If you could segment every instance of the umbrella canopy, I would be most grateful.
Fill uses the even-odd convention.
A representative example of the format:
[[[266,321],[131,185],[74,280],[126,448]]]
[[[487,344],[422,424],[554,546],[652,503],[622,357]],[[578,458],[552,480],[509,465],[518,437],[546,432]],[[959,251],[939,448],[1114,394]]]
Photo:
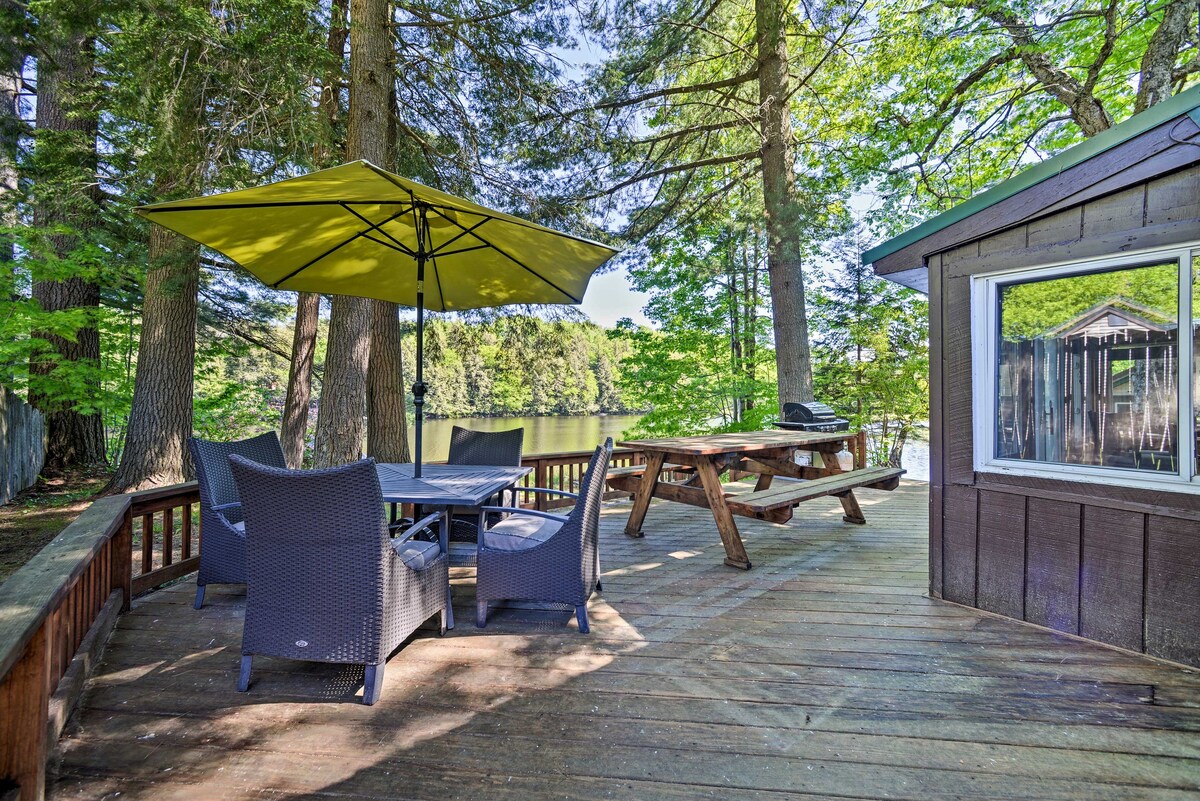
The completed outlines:
[[[417,381],[414,385],[416,464],[420,476],[424,310],[453,311],[517,304],[580,303],[592,273],[618,251],[603,244],[572,236],[419,184],[363,160],[254,188],[139,207],[138,213],[232,259],[272,288],[356,296],[395,302],[417,308]]]

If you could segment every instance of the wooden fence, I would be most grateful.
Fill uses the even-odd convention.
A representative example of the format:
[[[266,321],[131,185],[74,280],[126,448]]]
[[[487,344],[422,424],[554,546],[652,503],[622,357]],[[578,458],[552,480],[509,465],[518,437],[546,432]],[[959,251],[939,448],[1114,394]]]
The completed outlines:
[[[0,504],[5,503],[21,490],[32,485],[37,479],[43,464],[45,453],[45,428],[43,415],[31,407],[6,387],[0,387]]]

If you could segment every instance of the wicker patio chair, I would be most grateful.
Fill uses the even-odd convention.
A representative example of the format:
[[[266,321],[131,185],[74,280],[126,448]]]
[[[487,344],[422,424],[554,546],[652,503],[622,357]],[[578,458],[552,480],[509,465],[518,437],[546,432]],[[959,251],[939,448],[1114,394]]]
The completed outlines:
[[[597,448],[582,479],[579,494],[549,490],[578,499],[573,509],[567,516],[526,509],[484,506],[480,513],[502,512],[508,515],[500,522],[487,528],[482,534],[477,567],[477,626],[485,627],[489,602],[505,599],[560,603],[573,605],[581,634],[589,631],[586,604],[593,591],[601,589],[599,578],[599,519],[607,469],[613,452],[613,442],[611,438]]]
[[[248,690],[254,654],[302,660],[365,665],[364,704],[371,705],[380,697],[386,658],[431,616],[439,615],[442,634],[451,623],[449,600],[448,560],[439,543],[416,541],[415,534],[442,519],[444,512],[435,513],[413,525],[404,536],[390,540],[384,516],[384,504],[374,464],[370,459],[328,469],[297,471],[267,467],[233,455],[230,466],[243,502],[247,549],[247,596],[238,691]]]
[[[193,438],[188,441],[196,471],[199,488],[201,533],[200,558],[194,607],[199,610],[203,604],[207,584],[244,584],[246,580],[246,561],[243,517],[237,491],[228,463],[229,455],[239,455],[265,465],[283,468],[286,464],[279,440],[273,431],[252,438],[233,442],[216,442]]]
[[[523,442],[523,428],[494,432],[475,431],[455,425],[452,430],[447,464],[456,465],[495,466],[520,466]],[[452,510],[450,539],[451,543],[469,543],[473,546],[477,544],[479,532],[477,511],[473,508],[457,507]],[[476,564],[476,553],[473,547],[451,547],[452,564],[459,566],[470,566]],[[506,501],[501,497],[492,499],[495,505],[503,505]],[[500,518],[495,516],[490,522],[498,522]],[[516,505],[514,492],[512,506]]]

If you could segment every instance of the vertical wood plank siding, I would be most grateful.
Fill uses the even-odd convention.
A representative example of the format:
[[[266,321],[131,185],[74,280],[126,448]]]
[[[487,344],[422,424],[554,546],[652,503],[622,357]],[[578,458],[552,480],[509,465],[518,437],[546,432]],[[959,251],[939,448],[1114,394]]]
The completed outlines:
[[[1200,166],[1193,163],[1162,176],[1143,175],[1133,186],[1106,178],[1109,192],[1077,205],[1056,204],[1047,215],[925,257],[930,288],[931,390],[930,595],[1173,660],[1200,666],[1200,493],[1161,491],[974,472],[973,440],[970,285],[972,277],[999,270],[1105,256],[1135,248],[1156,247],[1200,239]]]

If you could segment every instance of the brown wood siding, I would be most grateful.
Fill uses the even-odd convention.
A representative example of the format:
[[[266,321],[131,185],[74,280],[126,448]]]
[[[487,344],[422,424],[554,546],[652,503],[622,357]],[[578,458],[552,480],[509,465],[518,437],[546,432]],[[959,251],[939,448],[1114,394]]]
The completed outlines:
[[[942,563],[944,500],[942,489],[945,473],[943,461],[944,423],[943,373],[944,346],[942,304],[930,302],[928,306],[929,310],[930,410],[930,444],[929,465],[930,477],[929,586],[930,594],[936,598],[942,598],[944,593]],[[936,254],[931,261],[929,273],[930,298],[941,297],[941,256]]]
[[[1153,515],[1148,517],[1146,532],[1146,579],[1145,620],[1146,652],[1189,664],[1200,664],[1200,531],[1195,523],[1168,517]]]
[[[1078,633],[1078,618],[1081,508],[1079,504],[1028,498],[1028,507],[1025,597],[1025,620],[1058,630]]]
[[[1200,239],[1200,167],[1176,152],[1157,151],[1157,160],[1120,174],[1141,177],[1133,186],[1107,177],[1101,184],[1109,191],[1077,205],[1034,203],[1053,213],[1016,223],[988,236],[929,256],[931,363],[931,449],[930,593],[944,598],[1115,645],[1200,666],[1200,492],[1172,492],[1033,477],[974,472],[970,278],[1002,270],[1113,255],[1133,249],[1175,245]],[[1177,163],[1173,172],[1155,176],[1147,164]]]
[[[1021,619],[1024,610],[1023,579],[1025,568],[1025,532],[1026,518],[1025,499],[1007,494],[982,492],[979,498],[979,537],[977,606],[982,609]]]
[[[1084,636],[1134,650],[1142,650],[1143,566],[1145,517],[1137,513],[1089,505],[1084,507],[1080,575],[1080,610],[1079,633]]]
[[[975,606],[976,594],[977,492],[971,488],[949,485],[944,487],[945,509],[942,537],[943,571],[943,597],[947,600]]]

